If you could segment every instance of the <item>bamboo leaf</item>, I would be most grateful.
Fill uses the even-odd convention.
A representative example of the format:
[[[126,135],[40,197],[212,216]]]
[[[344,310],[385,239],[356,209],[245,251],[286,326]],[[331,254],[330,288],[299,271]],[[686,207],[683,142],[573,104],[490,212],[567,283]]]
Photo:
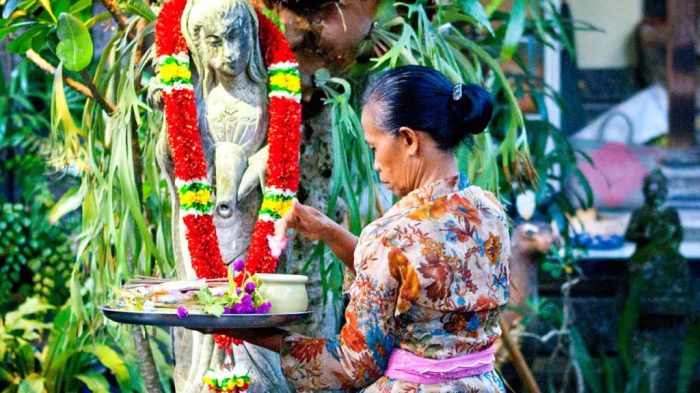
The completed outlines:
[[[109,384],[107,380],[103,375],[93,371],[90,371],[85,373],[76,375],[75,377],[82,382],[94,393],[109,393],[110,391]]]
[[[491,34],[494,34],[492,27],[484,9],[482,5],[479,0],[458,0],[457,4],[466,15],[472,18],[472,22],[479,26],[485,27]]]
[[[56,48],[56,54],[65,65],[66,69],[76,72],[83,70],[90,64],[93,54],[93,46],[92,39],[88,30],[84,23],[72,15],[67,13],[59,14],[57,34],[60,41]]]
[[[506,34],[502,46],[500,56],[500,61],[505,61],[510,59],[516,51],[519,45],[525,28],[526,14],[525,0],[514,0],[511,11],[509,20],[507,26]]]
[[[126,6],[127,10],[140,16],[145,19],[149,22],[152,22],[156,20],[157,16],[153,10],[142,0],[129,0]]]
[[[51,208],[48,215],[49,222],[53,224],[59,221],[64,216],[80,207],[87,191],[85,185],[76,186],[67,191]]]

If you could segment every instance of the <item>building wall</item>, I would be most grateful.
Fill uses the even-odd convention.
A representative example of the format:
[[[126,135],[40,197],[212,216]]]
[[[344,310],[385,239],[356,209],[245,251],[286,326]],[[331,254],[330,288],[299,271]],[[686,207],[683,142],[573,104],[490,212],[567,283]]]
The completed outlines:
[[[577,66],[582,69],[621,68],[636,65],[635,43],[636,29],[643,16],[643,0],[569,0],[573,19],[591,23],[604,32],[577,32],[575,37],[577,48]]]

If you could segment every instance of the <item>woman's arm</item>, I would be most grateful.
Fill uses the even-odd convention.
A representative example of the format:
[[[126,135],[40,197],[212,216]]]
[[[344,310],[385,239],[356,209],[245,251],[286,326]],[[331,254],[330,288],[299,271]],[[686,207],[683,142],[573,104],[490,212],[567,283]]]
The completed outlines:
[[[275,224],[275,236],[280,239],[284,237],[288,229],[294,229],[303,236],[312,240],[322,240],[331,250],[350,270],[353,274],[355,273],[353,259],[354,251],[357,244],[357,237],[342,226],[338,224],[314,208],[301,204],[295,198],[290,209],[282,219],[278,220]]]

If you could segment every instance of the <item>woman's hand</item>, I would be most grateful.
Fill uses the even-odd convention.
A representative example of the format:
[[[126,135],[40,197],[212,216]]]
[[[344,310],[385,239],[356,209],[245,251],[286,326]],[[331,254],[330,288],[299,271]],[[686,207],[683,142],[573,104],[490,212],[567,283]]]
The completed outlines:
[[[293,229],[303,236],[311,240],[323,240],[323,235],[327,233],[330,225],[334,224],[331,220],[322,213],[311,207],[299,203],[297,199],[294,199],[288,212],[279,220],[275,224],[275,235],[279,240],[285,237],[288,229]]]
[[[280,241],[284,240],[288,229],[293,229],[303,236],[311,240],[322,240],[340,260],[354,273],[353,255],[357,242],[357,237],[341,226],[314,208],[299,203],[295,198],[288,212],[279,220],[275,224],[275,237]]]

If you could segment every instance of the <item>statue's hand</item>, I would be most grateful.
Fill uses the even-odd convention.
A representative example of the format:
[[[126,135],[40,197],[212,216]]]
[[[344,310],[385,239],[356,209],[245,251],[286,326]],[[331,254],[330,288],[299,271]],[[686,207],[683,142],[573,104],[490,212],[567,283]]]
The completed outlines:
[[[263,189],[265,181],[265,175],[269,153],[269,145],[267,145],[255,153],[248,159],[248,166],[244,173],[238,190],[237,199],[240,201],[259,185]]]
[[[147,99],[150,105],[155,108],[163,110],[162,94],[163,90],[158,77],[152,77],[149,82],[147,92]]]

